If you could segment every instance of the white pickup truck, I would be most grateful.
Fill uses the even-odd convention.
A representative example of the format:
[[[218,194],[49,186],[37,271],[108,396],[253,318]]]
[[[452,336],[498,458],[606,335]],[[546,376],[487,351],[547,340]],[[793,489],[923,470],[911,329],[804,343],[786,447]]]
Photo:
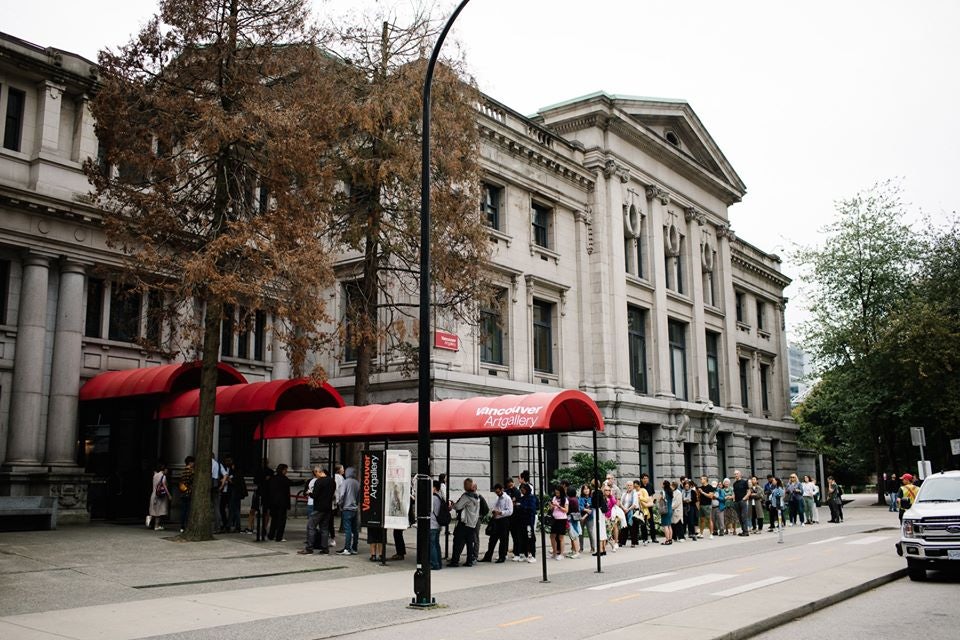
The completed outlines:
[[[922,483],[916,500],[904,514],[901,527],[901,536],[895,547],[899,555],[906,557],[910,580],[925,580],[927,569],[960,568],[960,471],[947,471],[928,476]]]

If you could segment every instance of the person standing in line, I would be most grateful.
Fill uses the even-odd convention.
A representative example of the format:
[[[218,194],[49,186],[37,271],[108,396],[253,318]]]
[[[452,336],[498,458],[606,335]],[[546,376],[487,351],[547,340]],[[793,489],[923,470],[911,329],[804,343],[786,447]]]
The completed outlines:
[[[786,505],[789,510],[790,526],[796,526],[799,520],[799,526],[803,527],[802,512],[802,487],[795,473],[790,475],[788,482],[784,488],[786,495],[785,494]]]
[[[900,478],[902,485],[898,491],[897,496],[898,518],[901,523],[905,512],[910,509],[915,502],[919,488],[913,484],[913,476],[909,473],[903,473]]]
[[[335,483],[320,466],[313,469],[314,476],[310,493],[313,500],[313,508],[307,520],[305,547],[297,553],[301,554],[311,554],[315,552],[322,554],[329,554],[329,521],[332,516],[332,503],[335,492]],[[316,539],[319,533],[319,543]]]
[[[748,537],[751,526],[751,506],[748,497],[750,490],[750,483],[742,475],[741,470],[734,470],[734,481],[732,486],[734,498],[734,507],[740,519],[741,529],[740,537]]]
[[[566,496],[559,484],[554,486],[553,496],[550,503],[551,521],[550,531],[551,549],[551,558],[558,561],[562,559],[563,555],[563,540],[566,535],[568,523],[567,515],[568,513],[568,507],[566,503]]]
[[[705,536],[711,539],[713,538],[712,519],[712,513],[713,505],[716,495],[716,491],[709,481],[708,477],[705,475],[700,477],[701,483],[697,490],[699,509],[699,524],[700,532],[699,536],[702,540]]]
[[[257,525],[256,520],[257,513],[261,514],[262,521],[267,519],[268,515],[264,506],[264,497],[266,489],[266,473],[269,469],[268,460],[264,457],[261,467],[255,471],[253,478],[254,486],[248,517],[248,525],[243,531],[244,534],[253,534]],[[263,525],[260,538],[262,539],[268,523],[262,522]]]
[[[466,557],[465,566],[474,566],[477,559],[477,550],[475,546],[475,530],[479,522],[480,497],[474,490],[472,478],[466,478],[463,483],[463,492],[456,502],[449,501],[449,508],[458,514],[457,523],[454,529],[454,538],[452,554],[447,564],[448,567],[456,567],[460,565],[460,557],[466,548]]]
[[[230,533],[230,516],[229,512],[230,500],[230,489],[232,482],[232,476],[233,470],[232,459],[230,456],[226,456],[221,464],[224,472],[221,481],[219,495],[219,504],[218,508],[219,522],[218,533]]]
[[[811,524],[815,523],[815,511],[816,507],[815,503],[817,491],[816,485],[809,475],[805,475],[801,484],[801,492],[804,508],[805,524]]]
[[[212,480],[210,490],[211,494],[212,522],[214,533],[218,532],[224,527],[224,519],[221,513],[221,500],[226,480],[227,471],[217,458],[211,451],[211,474]]]
[[[782,528],[785,524],[782,512],[784,507],[785,495],[785,491],[782,482],[779,478],[774,478],[771,482],[772,486],[769,503],[770,527],[769,531],[773,531],[778,527]]]
[[[435,571],[441,570],[443,566],[441,562],[441,554],[439,540],[440,525],[438,519],[440,510],[444,508],[443,500],[440,495],[441,485],[439,479],[432,482],[432,498],[430,516],[430,524],[429,557],[431,569]],[[348,479],[349,478],[350,468],[347,468]]]
[[[307,497],[306,510],[308,527],[311,520],[311,517],[315,509],[314,489],[316,485],[316,481],[320,476],[321,467],[315,466],[312,471],[312,475],[306,485],[306,499]]]
[[[673,529],[672,525],[673,519],[673,489],[669,480],[664,480],[662,486],[659,496],[661,521],[664,531],[664,541],[660,544],[665,545],[673,545]]]
[[[644,546],[650,543],[656,544],[656,526],[653,519],[652,508],[654,504],[655,495],[650,492],[648,484],[635,480],[633,486],[636,492],[638,509],[636,516],[639,520],[641,542]]]
[[[750,482],[750,492],[748,497],[752,514],[751,522],[752,526],[751,533],[762,533],[764,525],[764,517],[765,497],[764,492],[756,476],[752,476]]]
[[[591,547],[590,552],[592,554],[596,552],[599,546],[596,539],[596,534],[595,511],[592,506],[591,491],[589,484],[585,484],[581,486],[578,502],[581,514],[581,521],[582,527]],[[581,548],[583,548],[583,543],[581,540]]]
[[[290,489],[293,483],[287,476],[288,472],[288,464],[279,464],[274,475],[270,480],[268,489],[271,514],[271,519],[268,539],[278,542],[286,542],[284,535],[288,511],[290,507]]]
[[[330,542],[331,546],[336,547],[336,531],[338,527],[334,521],[335,517],[340,513],[338,498],[341,486],[344,479],[344,468],[342,464],[336,464],[333,477],[335,482],[336,491],[332,507],[332,515],[330,525]],[[343,531],[342,517],[338,530]],[[411,487],[415,486],[415,477]]]
[[[246,480],[234,461],[231,459],[228,467],[230,480],[227,493],[228,501],[228,518],[227,529],[236,533],[241,533],[240,517],[241,503],[248,495],[248,491],[246,485]]]
[[[151,494],[148,505],[148,515],[146,519],[147,528],[151,528],[151,522],[153,530],[164,530],[163,519],[169,514],[169,489],[166,476],[167,469],[165,464],[161,462],[156,466],[152,479],[152,487]]]
[[[505,563],[509,541],[510,518],[513,512],[513,503],[510,497],[505,493],[502,485],[498,483],[493,487],[497,498],[491,510],[493,530],[489,538],[487,551],[480,562],[491,562],[495,546],[499,543],[498,557],[496,563]]]
[[[675,541],[682,543],[685,539],[685,528],[683,520],[683,513],[682,490],[677,482],[671,482],[671,487],[673,494],[673,501],[671,526],[673,530],[673,536]]]
[[[514,515],[510,521],[510,537],[513,559],[516,560],[519,553],[518,549],[520,545],[519,539],[522,531],[522,519],[518,517],[518,509],[521,493],[513,477],[507,479],[504,489],[504,493],[513,501]]]
[[[692,541],[696,541],[698,538],[697,523],[698,525],[698,511],[697,492],[693,480],[688,477],[683,484],[682,501],[684,513],[684,523],[686,530],[686,537]]]
[[[570,538],[571,550],[565,556],[574,560],[580,557],[580,544],[582,533],[582,514],[580,510],[580,504],[576,489],[572,486],[567,488],[568,521],[568,537]]]
[[[631,547],[638,547],[639,532],[642,518],[638,501],[638,491],[639,483],[635,483],[627,482],[620,497],[620,506],[623,510],[626,518],[627,526],[620,530],[617,542],[619,547],[625,547],[629,536]]]
[[[842,491],[839,485],[837,484],[832,476],[828,476],[827,481],[827,488],[826,497],[831,516],[830,523],[840,523],[842,519],[840,514],[840,510],[842,506]]]
[[[344,477],[337,494],[337,500],[341,513],[341,518],[345,537],[343,549],[339,553],[343,555],[358,555],[359,526],[358,515],[358,504],[360,488],[359,482],[356,478],[355,467],[347,467],[344,473]]]
[[[180,495],[180,533],[183,533],[186,527],[191,505],[193,487],[195,458],[192,456],[187,456],[184,461],[185,467],[181,474],[178,487]]]

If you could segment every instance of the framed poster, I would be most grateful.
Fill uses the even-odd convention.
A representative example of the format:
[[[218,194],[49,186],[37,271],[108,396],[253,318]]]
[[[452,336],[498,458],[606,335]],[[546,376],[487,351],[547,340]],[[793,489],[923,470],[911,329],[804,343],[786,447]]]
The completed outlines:
[[[409,514],[411,495],[411,453],[407,450],[387,450],[386,455],[386,473],[384,494],[385,500],[384,527],[390,529],[405,529],[409,527]]]
[[[383,450],[363,450],[361,454],[360,495],[360,513],[362,526],[383,527],[384,501],[384,483],[385,463]]]

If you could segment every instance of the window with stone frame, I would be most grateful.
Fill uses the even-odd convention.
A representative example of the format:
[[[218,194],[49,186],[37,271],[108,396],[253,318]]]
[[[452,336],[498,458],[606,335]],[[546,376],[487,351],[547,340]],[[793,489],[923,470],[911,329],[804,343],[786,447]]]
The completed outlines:
[[[506,365],[504,343],[505,289],[498,289],[486,296],[480,309],[479,335],[480,361],[485,364]]]
[[[756,326],[758,331],[766,331],[766,305],[764,301],[757,299],[756,302]]]
[[[0,260],[0,325],[7,324],[8,307],[9,303],[8,299],[10,287],[11,267],[11,262],[8,260]]]
[[[105,283],[102,279],[90,277],[87,281],[86,303],[85,316],[85,326],[84,333],[85,337],[94,338],[102,338],[102,328],[105,288]]]
[[[716,406],[721,406],[720,391],[720,369],[719,348],[720,336],[717,332],[706,331],[706,353],[708,396],[711,402]]]
[[[746,315],[746,307],[745,294],[740,291],[735,291],[735,299],[736,321],[744,324]]]
[[[668,333],[670,357],[671,391],[677,399],[685,400],[688,398],[687,384],[686,341],[686,334],[687,324],[670,319],[668,323]]]
[[[769,384],[770,366],[765,363],[761,363],[759,367],[760,377],[761,409],[765,412],[770,412],[769,389]]]
[[[138,289],[129,285],[115,282],[111,284],[110,301],[110,308],[108,322],[108,339],[123,342],[135,342],[141,337],[140,330],[140,324],[142,308],[142,295]]]
[[[532,237],[533,244],[544,249],[552,249],[552,238],[553,218],[554,214],[553,209],[545,205],[534,202],[531,205],[531,215]]]
[[[20,152],[21,148],[26,100],[26,95],[24,91],[8,86],[3,140],[3,147],[9,150]]]
[[[629,370],[631,386],[640,393],[647,393],[646,356],[645,329],[646,311],[640,308],[630,305],[627,310],[628,316],[628,354]]]
[[[253,359],[259,361],[265,361],[265,342],[266,336],[267,316],[265,312],[261,310],[257,310],[254,315],[253,330],[254,345],[253,354]]]
[[[749,408],[749,392],[750,388],[749,381],[749,370],[750,366],[749,359],[745,358],[739,358],[739,375],[741,399],[741,406],[745,409]]]
[[[485,223],[491,228],[497,230],[502,230],[502,224],[501,213],[504,189],[484,181],[481,185],[481,198],[480,209],[481,213],[484,217]]]
[[[534,370],[539,373],[554,373],[554,350],[553,341],[554,333],[553,318],[555,305],[550,302],[534,299],[533,304],[533,338],[534,360]]]

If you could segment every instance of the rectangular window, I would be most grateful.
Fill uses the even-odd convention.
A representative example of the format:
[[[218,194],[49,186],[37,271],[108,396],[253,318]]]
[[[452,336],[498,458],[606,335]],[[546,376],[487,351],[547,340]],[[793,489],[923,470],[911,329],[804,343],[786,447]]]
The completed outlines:
[[[234,354],[234,341],[235,335],[234,330],[235,322],[234,318],[235,314],[235,310],[232,305],[226,304],[223,307],[221,325],[221,357],[232,357]]]
[[[743,293],[738,291],[739,292],[735,292],[736,312],[736,321],[742,323],[744,322],[745,318],[745,297]]]
[[[134,342],[140,337],[141,299],[141,294],[133,287],[114,282],[112,289],[108,328],[108,339],[123,342]]]
[[[481,213],[485,216],[486,224],[494,229],[500,229],[500,213],[502,193],[503,189],[486,183],[482,183],[481,188]]]
[[[356,280],[343,283],[343,323],[345,328],[344,333],[343,358],[344,362],[356,362],[358,357],[355,325],[358,315],[362,309],[361,303],[362,297],[362,280]]]
[[[549,233],[552,211],[549,207],[535,203],[532,203],[532,227],[533,241],[535,245],[545,248],[550,248],[549,237]]]
[[[683,258],[685,249],[685,238],[682,236],[679,237],[679,253],[675,259],[676,273],[676,292],[680,294],[685,294],[685,275]]]
[[[693,465],[695,445],[694,443],[686,442],[683,444],[684,456],[684,467],[686,478],[694,478]]]
[[[668,325],[671,371],[671,389],[675,397],[683,400],[687,400],[687,379],[685,349],[685,338],[686,324],[669,320]]]
[[[739,378],[740,384],[741,406],[745,409],[749,407],[749,359],[739,359]]]
[[[84,336],[94,338],[101,338],[104,295],[104,280],[93,278],[88,278],[87,287],[87,294]]]
[[[760,438],[754,437],[750,439],[750,463],[751,475],[759,475],[757,464],[757,451],[759,446]]]
[[[639,458],[640,470],[641,474],[646,472],[650,477],[650,487],[656,487],[655,481],[652,430],[649,426],[642,425],[638,425]]]
[[[534,300],[533,307],[534,359],[534,371],[545,373],[553,373],[553,351],[552,326],[553,304],[544,301]]]
[[[779,441],[775,439],[772,439],[770,444],[771,460],[771,474],[775,476],[777,475],[777,467],[776,463],[777,459],[777,452],[779,448]]]
[[[502,291],[491,296],[486,305],[480,311],[480,359],[482,363],[504,365],[503,334],[502,311]]]
[[[758,330],[765,330],[765,302],[758,300],[756,302],[756,325]]]
[[[630,381],[633,388],[641,393],[647,393],[646,372],[645,331],[645,314],[642,309],[632,306],[628,306],[628,341],[630,376]]]
[[[146,339],[154,347],[159,346],[162,335],[163,317],[163,293],[152,288],[148,294],[147,303]]]
[[[715,276],[713,271],[705,271],[703,275],[704,301],[706,305],[714,307],[718,306],[716,298]]]
[[[761,401],[761,407],[764,412],[768,412],[769,410],[768,385],[769,365],[765,364],[760,364],[760,371]]]
[[[11,262],[7,260],[0,260],[0,325],[7,324],[8,304],[10,273]]]
[[[706,336],[706,354],[707,372],[708,392],[709,398],[715,406],[720,406],[719,356],[719,351],[718,347],[719,339],[719,334],[707,331]]]
[[[250,314],[248,310],[241,307],[239,315],[239,319],[242,329],[238,335],[237,352],[237,358],[249,359],[250,329],[249,331]]]
[[[7,107],[6,112],[3,144],[4,148],[15,151],[21,151],[21,145],[22,131],[25,108],[25,93],[20,90],[12,88],[8,88],[7,97]]]
[[[255,312],[254,323],[254,359],[262,362],[265,358],[266,314],[262,309]]]

